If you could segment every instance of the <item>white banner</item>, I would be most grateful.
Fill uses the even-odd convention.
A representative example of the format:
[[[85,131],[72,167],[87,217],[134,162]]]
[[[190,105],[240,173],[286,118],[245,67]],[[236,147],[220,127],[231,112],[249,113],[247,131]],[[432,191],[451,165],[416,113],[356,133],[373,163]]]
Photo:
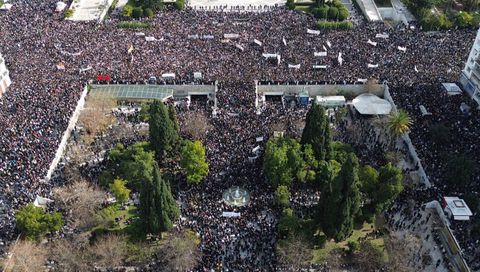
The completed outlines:
[[[389,35],[384,33],[380,33],[382,34],[376,34],[375,38],[381,38],[385,39],[389,38]]]
[[[234,217],[240,217],[241,214],[236,212],[223,212],[222,215],[224,217],[229,217],[227,218]]]
[[[326,43],[329,48],[331,48],[331,44],[329,40],[327,40]]]
[[[314,57],[325,57],[327,56],[327,52],[326,51],[324,52],[314,52]]]
[[[327,69],[328,67],[328,65],[313,65],[313,69]]]
[[[150,42],[152,42],[156,40],[155,37],[151,36],[146,36],[145,39],[145,41]]]
[[[307,34],[318,35],[320,35],[320,31],[318,30],[312,30],[307,28]]]
[[[370,68],[378,68],[379,65],[377,64],[367,64],[367,67]]]
[[[367,81],[367,79],[363,79],[359,78],[358,77],[357,82],[366,83]]]
[[[339,52],[337,60],[338,60],[340,66],[342,66],[343,62],[342,54],[343,53]]]
[[[201,39],[214,39],[214,36],[212,35],[205,35],[201,36]]]
[[[244,47],[239,44],[236,43],[235,46],[237,48],[243,52],[244,51]]]
[[[398,48],[397,46],[398,50],[405,52],[406,52],[407,48],[405,47],[398,46]]]
[[[262,56],[268,59],[269,58],[277,58],[277,54],[263,53]]]
[[[198,39],[199,37],[199,35],[197,34],[193,34],[195,35],[188,35],[187,38],[190,39]]]
[[[231,33],[226,33],[228,34],[224,34],[224,38],[227,39],[236,39],[240,37],[240,35],[239,34]]]
[[[287,43],[285,38],[283,36],[282,40],[284,45],[287,46]]]
[[[368,43],[371,45],[376,46],[377,46],[377,42],[374,42],[369,39],[367,42]]]
[[[300,64],[295,65],[289,64],[288,63],[288,68],[293,69],[300,69],[301,65],[300,67]]]
[[[258,41],[260,40],[254,39],[254,43],[260,46],[262,46],[262,42]]]

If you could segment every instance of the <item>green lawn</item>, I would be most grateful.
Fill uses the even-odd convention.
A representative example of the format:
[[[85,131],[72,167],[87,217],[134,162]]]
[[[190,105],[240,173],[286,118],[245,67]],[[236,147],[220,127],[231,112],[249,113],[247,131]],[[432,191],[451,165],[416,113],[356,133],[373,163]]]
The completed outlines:
[[[355,229],[350,237],[346,240],[342,242],[337,243],[333,241],[327,241],[324,248],[316,249],[313,250],[313,258],[312,263],[318,263],[322,262],[325,258],[332,250],[341,248],[342,249],[347,249],[347,243],[350,241],[359,241],[357,240],[366,236],[366,235],[374,230],[374,228],[372,228],[373,224],[364,223],[361,228]],[[383,250],[384,242],[383,238],[378,238],[374,240],[369,240],[375,245],[379,247]],[[388,254],[384,250],[384,259],[388,259]]]

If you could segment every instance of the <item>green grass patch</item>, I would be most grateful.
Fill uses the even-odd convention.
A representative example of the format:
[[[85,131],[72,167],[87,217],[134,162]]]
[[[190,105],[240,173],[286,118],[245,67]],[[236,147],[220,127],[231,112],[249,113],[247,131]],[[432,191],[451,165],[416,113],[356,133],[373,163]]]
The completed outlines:
[[[133,29],[144,28],[150,28],[151,26],[150,24],[146,22],[130,21],[121,21],[118,25],[119,28]]]

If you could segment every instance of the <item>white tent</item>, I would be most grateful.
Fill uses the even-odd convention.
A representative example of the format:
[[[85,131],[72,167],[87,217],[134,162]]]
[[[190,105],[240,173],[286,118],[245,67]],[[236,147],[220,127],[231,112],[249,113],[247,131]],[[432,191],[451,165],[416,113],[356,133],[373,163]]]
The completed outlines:
[[[34,201],[33,205],[37,207],[39,207],[45,209],[48,204],[53,202],[53,200],[47,198],[41,197],[37,195],[35,200]]]
[[[55,11],[58,12],[62,12],[67,6],[68,5],[63,2],[58,2],[56,3],[56,7]]]
[[[377,96],[373,94],[366,93],[358,96],[352,100],[352,103],[355,108],[360,114],[371,115],[385,115],[390,113],[392,109],[392,106],[388,100],[382,99]]]

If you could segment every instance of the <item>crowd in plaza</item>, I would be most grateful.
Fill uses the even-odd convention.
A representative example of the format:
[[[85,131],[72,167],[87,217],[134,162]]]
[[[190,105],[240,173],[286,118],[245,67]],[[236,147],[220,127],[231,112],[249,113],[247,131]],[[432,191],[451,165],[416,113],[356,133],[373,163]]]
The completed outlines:
[[[458,153],[465,151],[461,143],[470,143],[471,151],[475,152],[477,125],[473,122],[476,111],[470,118],[463,118],[457,114],[447,115],[447,110],[455,111],[460,99],[431,94],[427,90],[415,88],[417,84],[431,85],[443,81],[457,81],[475,34],[472,30],[453,30],[446,32],[426,33],[413,26],[392,28],[380,23],[360,23],[354,30],[336,31],[320,31],[319,35],[307,33],[307,29],[315,29],[315,19],[304,14],[279,8],[260,13],[210,12],[195,10],[163,12],[146,21],[153,27],[139,30],[117,29],[118,18],[111,18],[100,24],[63,21],[60,14],[52,14],[56,1],[30,1],[14,1],[11,12],[0,14],[0,51],[6,60],[13,84],[0,100],[0,182],[0,203],[6,212],[0,219],[0,246],[14,238],[14,209],[33,200],[36,195],[49,197],[54,183],[43,180],[84,85],[98,75],[108,75],[118,82],[142,84],[151,76],[161,77],[162,73],[175,73],[177,82],[188,82],[193,72],[201,72],[205,81],[219,81],[217,119],[211,119],[213,127],[204,139],[211,171],[205,183],[179,197],[184,204],[180,225],[194,228],[201,235],[203,256],[200,266],[206,270],[224,267],[239,271],[272,270],[276,264],[275,252],[277,211],[272,208],[272,189],[262,177],[260,159],[253,163],[248,162],[247,156],[257,144],[255,138],[261,136],[266,140],[271,132],[271,126],[283,120],[286,124],[285,131],[293,131],[294,121],[304,116],[305,110],[284,109],[278,105],[267,107],[260,116],[256,114],[253,80],[268,80],[293,84],[299,81],[311,83],[318,82],[352,83],[371,78],[388,83],[399,106],[410,111],[417,123],[416,109],[419,99],[432,112],[448,119],[460,132],[450,148]],[[441,184],[441,165],[436,163],[435,156],[422,132],[422,127],[415,125],[412,137],[433,184]],[[222,211],[231,211],[220,198],[223,191],[233,185],[242,185],[251,193],[252,201],[248,207],[234,209],[242,214],[240,218],[222,218]],[[280,59],[265,59],[261,53],[278,54]],[[313,69],[313,65],[327,65],[327,69]],[[326,56],[318,57],[315,52],[327,52]],[[368,64],[379,67],[369,69]],[[374,47],[368,40],[376,42]]]

